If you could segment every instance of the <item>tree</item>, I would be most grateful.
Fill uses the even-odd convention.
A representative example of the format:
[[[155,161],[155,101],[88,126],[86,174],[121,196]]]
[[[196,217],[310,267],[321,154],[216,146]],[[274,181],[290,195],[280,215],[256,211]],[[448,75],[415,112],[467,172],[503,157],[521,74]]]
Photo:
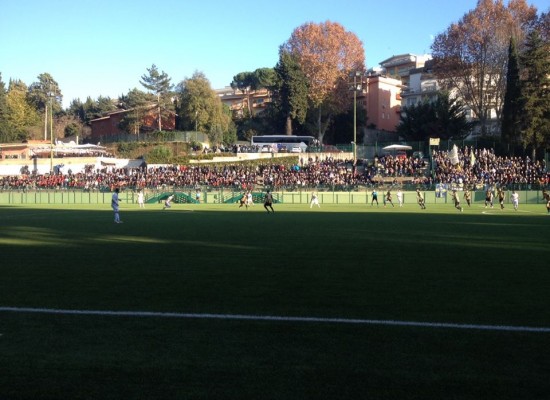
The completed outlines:
[[[536,25],[536,29],[538,29],[542,38],[545,42],[550,42],[550,11],[541,14],[538,19]]]
[[[254,77],[253,90],[258,90],[263,88],[271,90],[276,83],[277,77],[274,68],[258,68],[253,73]]]
[[[73,99],[66,110],[67,114],[79,119],[82,123],[86,122],[85,115],[84,106],[81,100],[79,99]]]
[[[154,96],[152,94],[141,91],[136,88],[134,88],[125,95],[120,96],[118,100],[119,102],[119,106],[128,111],[121,121],[120,128],[131,134],[139,135],[139,133],[143,124],[143,118],[147,109],[151,107],[155,100]]]
[[[510,144],[519,140],[521,133],[521,124],[523,109],[521,101],[521,89],[520,74],[519,57],[516,45],[516,41],[513,36],[510,40],[508,60],[508,65],[506,77],[506,89],[505,93],[502,113],[501,136],[504,143]]]
[[[445,139],[461,140],[468,136],[471,132],[473,125],[472,123],[468,121],[464,104],[459,99],[450,96],[448,92],[440,92],[432,106],[434,110],[435,121],[433,125],[435,128],[434,134],[438,132],[440,138]]]
[[[295,120],[300,124],[304,124],[308,109],[308,86],[307,79],[299,65],[296,57],[281,47],[279,53],[279,60],[275,68],[275,72],[277,77],[277,85],[274,91],[274,100],[285,117],[286,122],[285,127],[285,132],[288,136],[292,134],[292,121]]]
[[[524,117],[522,135],[522,140],[525,148],[531,148],[533,159],[535,158],[536,150],[542,147],[548,148],[550,144],[550,42],[542,40],[539,29],[535,29],[528,35],[525,46],[526,50],[520,58],[523,66],[523,73],[525,77],[522,81],[522,101],[524,105]]]
[[[147,69],[148,74],[142,75],[140,83],[148,90],[157,96],[158,112],[158,130],[162,131],[161,113],[163,108],[166,108],[164,104],[172,104],[166,98],[172,89],[172,85],[170,83],[171,79],[163,70],[160,74],[155,64],[153,64],[152,67]]]
[[[69,123],[65,128],[64,133],[65,133],[64,137],[78,136],[81,130],[81,126],[75,123]]]
[[[52,104],[54,108],[54,114],[59,113],[62,109],[62,101],[63,97],[58,84],[49,73],[43,73],[37,76],[38,81],[31,84],[28,89],[28,97],[29,103],[33,105],[37,111],[44,111],[50,104],[50,100],[53,100]]]
[[[224,105],[211,87],[210,83],[202,72],[196,71],[191,78],[187,78],[178,84],[176,90],[179,95],[179,99],[177,111],[179,116],[180,125],[178,129],[199,131],[205,132],[209,135],[210,143],[214,145],[223,143],[231,144],[227,141],[236,140],[236,133],[229,109],[224,107]]]
[[[458,23],[453,23],[444,33],[437,35],[431,47],[434,60],[434,70],[439,82],[444,89],[455,92],[475,114],[479,120],[483,135],[487,132],[487,124],[493,110],[498,121],[500,121],[505,89],[509,39],[512,35],[521,40],[528,27],[536,19],[536,8],[527,5],[526,0],[511,0],[506,8],[501,0],[478,0],[476,8],[466,13]]]
[[[6,141],[12,141],[18,139],[25,139],[29,137],[29,128],[36,126],[39,122],[39,117],[36,111],[27,100],[27,87],[21,80],[10,80],[6,99],[7,119],[6,117],[7,128],[3,140]]]
[[[433,127],[432,127],[435,117],[433,109],[428,101],[423,101],[423,102],[406,107],[404,107],[400,116],[400,123],[396,129],[397,133],[402,136],[407,140],[414,141],[423,141],[432,136]]]
[[[42,112],[44,116],[44,139],[47,140],[47,127],[49,118],[54,118],[54,115],[59,114],[62,110],[62,95],[58,84],[49,73],[43,73],[37,76],[38,81],[31,84],[28,89],[28,101],[38,112]]]
[[[353,71],[364,71],[364,50],[361,42],[354,33],[348,32],[340,24],[327,21],[319,24],[307,23],[295,29],[287,42],[282,45],[283,49],[294,56],[307,79],[309,89],[308,97],[313,108],[317,113],[316,125],[318,138],[322,141],[324,133],[331,122],[333,115],[347,108],[351,100],[348,89],[348,76]]]
[[[93,101],[92,99],[88,97],[86,102],[84,105],[84,109],[86,113],[86,117],[87,121],[101,117],[108,113],[116,110],[115,104],[111,98],[107,97],[99,96],[97,100]]]
[[[7,135],[8,126],[7,125],[7,118],[8,114],[7,103],[7,94],[4,81],[3,83],[1,72],[0,73],[0,142],[5,141],[5,135]]]
[[[247,101],[247,117],[251,117],[250,97],[250,93],[256,85],[256,78],[253,72],[240,72],[234,76],[232,81],[230,85],[232,89],[236,90],[240,90],[242,93],[246,95]]]
[[[471,132],[472,124],[467,119],[464,105],[457,99],[452,97],[446,92],[440,92],[434,102],[426,100],[418,104],[404,108],[400,117],[401,123],[397,128],[397,132],[408,140],[423,141],[431,137],[437,137],[443,139],[449,139],[460,140],[464,138]]]

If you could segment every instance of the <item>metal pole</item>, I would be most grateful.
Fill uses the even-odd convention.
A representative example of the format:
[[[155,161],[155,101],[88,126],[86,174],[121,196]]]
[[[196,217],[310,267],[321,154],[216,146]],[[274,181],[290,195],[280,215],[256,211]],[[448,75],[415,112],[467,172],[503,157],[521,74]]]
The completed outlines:
[[[355,165],[357,161],[357,72],[353,76],[353,165]]]
[[[50,90],[50,174],[53,174],[53,92],[52,94]]]
[[[45,108],[45,112],[44,129],[44,140],[47,140],[48,122],[48,106],[46,101]]]

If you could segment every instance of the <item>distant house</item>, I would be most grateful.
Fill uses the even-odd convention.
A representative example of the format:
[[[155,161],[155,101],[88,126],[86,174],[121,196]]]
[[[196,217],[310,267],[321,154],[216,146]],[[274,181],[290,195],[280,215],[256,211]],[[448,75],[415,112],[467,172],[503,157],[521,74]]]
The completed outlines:
[[[401,90],[403,86],[400,80],[383,75],[377,74],[367,76],[365,97],[368,123],[373,125],[380,130],[390,132],[395,132],[400,121],[401,101]]]
[[[409,107],[425,101],[431,102],[436,100],[440,88],[436,78],[432,71],[433,65],[433,61],[431,60],[426,62],[424,66],[411,70],[409,76],[409,84],[404,89],[401,94],[403,101],[403,107]]]
[[[106,138],[129,134],[121,128],[121,122],[125,116],[136,111],[133,108],[128,110],[120,110],[109,113],[102,117],[94,119],[90,121],[91,127],[90,141],[94,142],[102,140]],[[146,133],[158,129],[158,113],[156,105],[153,105],[139,112],[143,114],[140,118],[140,131],[135,133]],[[162,119],[162,130],[171,131],[175,130],[176,119],[176,115],[173,111],[163,112]]]
[[[261,89],[248,93],[244,93],[240,90],[236,90],[230,87],[224,87],[226,88],[214,90],[224,104],[228,106],[232,112],[234,118],[242,118],[245,114],[245,110],[248,110],[248,103],[250,100],[250,111],[252,116],[256,116],[265,110],[268,103],[271,102],[271,92],[266,89]]]
[[[402,84],[409,87],[410,81],[410,75],[411,71],[424,66],[431,58],[431,55],[426,54],[424,55],[418,55],[407,53],[405,54],[395,55],[381,62],[380,65],[383,69],[384,75],[401,80]]]

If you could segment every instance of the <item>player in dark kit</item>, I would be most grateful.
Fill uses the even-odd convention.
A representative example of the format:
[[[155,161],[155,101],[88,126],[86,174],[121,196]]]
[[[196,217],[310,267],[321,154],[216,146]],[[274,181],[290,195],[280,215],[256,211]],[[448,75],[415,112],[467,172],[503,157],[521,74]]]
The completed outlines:
[[[274,210],[272,206],[273,202],[273,198],[272,195],[269,190],[268,190],[264,198],[264,207],[268,213],[270,212],[269,208],[272,210],[270,211],[274,213]]]
[[[239,202],[240,203],[239,208],[243,207],[244,205],[247,209],[248,208],[247,197],[247,192],[244,192]]]
[[[376,202],[378,207],[379,202],[378,204],[378,194],[375,188],[372,192],[372,197],[371,206]]]
[[[469,208],[471,206],[472,194],[470,190],[471,189],[466,189],[463,196],[466,201],[466,202]]]
[[[497,195],[499,202],[501,210],[504,209],[505,193],[503,189],[502,188],[498,188],[497,191]]]
[[[389,202],[394,208],[394,205],[392,201],[392,195],[390,190],[388,190],[385,196],[384,207],[386,206],[386,202]]]
[[[454,207],[460,211],[461,211],[462,213],[463,209],[460,205],[460,198],[456,190],[453,190],[452,193],[452,199],[454,202]]]
[[[543,190],[543,198],[546,202],[547,213],[550,214],[550,193],[549,193],[545,190]]]

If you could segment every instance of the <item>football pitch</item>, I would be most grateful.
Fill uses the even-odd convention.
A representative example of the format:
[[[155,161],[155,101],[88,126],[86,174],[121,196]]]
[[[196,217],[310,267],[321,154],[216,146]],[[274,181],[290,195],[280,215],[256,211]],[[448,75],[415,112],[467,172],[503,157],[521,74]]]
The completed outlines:
[[[115,224],[109,205],[0,206],[0,399],[548,399],[550,390],[550,218],[543,204],[521,205],[518,211],[473,205],[460,212],[450,204],[395,207],[322,204],[320,209],[294,204],[274,204],[275,213],[267,213],[259,203],[246,210],[235,204],[202,205],[176,204],[164,211],[160,204],[147,204],[144,210],[132,204],[121,204],[121,224]]]

